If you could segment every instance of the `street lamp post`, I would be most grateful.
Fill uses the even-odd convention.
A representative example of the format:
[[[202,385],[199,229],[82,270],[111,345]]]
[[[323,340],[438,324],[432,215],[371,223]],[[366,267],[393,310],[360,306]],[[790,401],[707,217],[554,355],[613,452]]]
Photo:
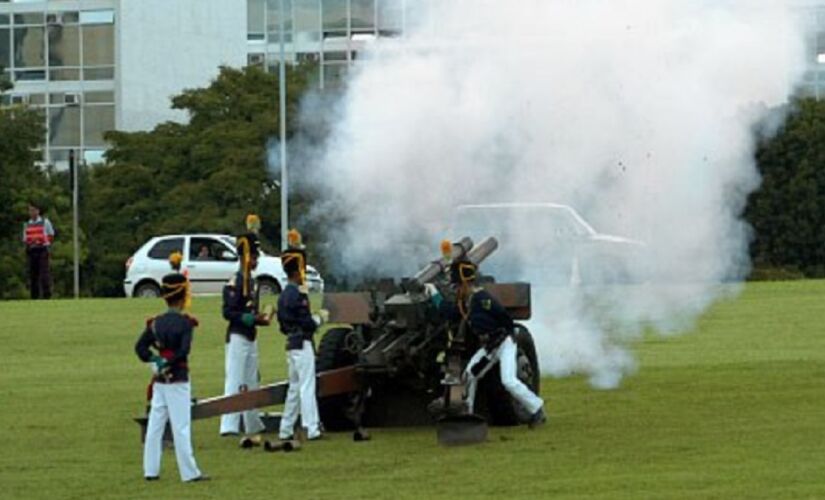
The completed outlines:
[[[73,248],[73,294],[75,299],[79,299],[80,289],[79,260],[79,239],[78,194],[79,187],[78,182],[78,173],[79,163],[76,158],[74,149],[69,151],[69,161],[72,189],[72,226]]]
[[[279,82],[280,148],[281,184],[281,247],[284,251],[287,246],[287,235],[289,230],[288,223],[288,190],[286,136],[286,80],[284,36],[284,0],[280,0],[279,9],[279,41],[280,49]]]

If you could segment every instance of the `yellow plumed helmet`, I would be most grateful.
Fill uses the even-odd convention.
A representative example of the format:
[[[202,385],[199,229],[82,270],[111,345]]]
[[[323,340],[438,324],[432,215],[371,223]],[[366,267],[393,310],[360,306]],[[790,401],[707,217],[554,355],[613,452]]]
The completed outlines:
[[[453,246],[450,240],[445,239],[440,242],[440,249],[444,260],[450,260],[452,256],[452,248]]]
[[[249,231],[258,232],[261,227],[261,221],[259,216],[255,214],[247,214],[245,222],[246,222],[246,226]]]
[[[299,231],[294,228],[288,231],[287,238],[287,242],[289,247],[296,248],[300,248],[302,245],[302,237]]]
[[[179,251],[174,251],[169,255],[168,259],[170,266],[174,269],[179,269],[181,265],[183,257],[182,253]]]

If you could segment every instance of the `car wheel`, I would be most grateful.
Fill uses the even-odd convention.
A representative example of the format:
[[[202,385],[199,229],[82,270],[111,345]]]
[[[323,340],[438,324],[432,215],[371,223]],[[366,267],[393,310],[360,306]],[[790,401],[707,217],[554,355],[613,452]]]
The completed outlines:
[[[275,280],[268,278],[262,278],[258,280],[259,295],[275,295],[280,294],[281,288],[279,284]]]
[[[144,282],[137,286],[134,292],[133,296],[140,298],[159,298],[161,295],[160,288],[155,283],[151,282]]]

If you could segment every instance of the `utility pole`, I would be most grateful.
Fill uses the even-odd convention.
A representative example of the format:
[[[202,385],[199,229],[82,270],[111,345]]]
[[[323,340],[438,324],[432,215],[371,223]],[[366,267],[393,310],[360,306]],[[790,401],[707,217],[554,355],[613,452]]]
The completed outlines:
[[[78,193],[79,189],[78,182],[78,167],[75,155],[75,149],[69,150],[69,161],[70,173],[72,180],[72,203],[73,211],[72,215],[73,239],[73,273],[74,277],[73,284],[74,298],[78,299],[80,294],[79,255],[78,214]]]
[[[286,77],[285,58],[284,15],[285,11],[284,6],[284,0],[280,0],[278,22],[280,53],[279,76],[279,92],[280,140],[281,191],[281,246],[282,250],[286,249],[288,240],[287,235],[289,230],[288,205],[288,183],[287,162],[286,139]]]

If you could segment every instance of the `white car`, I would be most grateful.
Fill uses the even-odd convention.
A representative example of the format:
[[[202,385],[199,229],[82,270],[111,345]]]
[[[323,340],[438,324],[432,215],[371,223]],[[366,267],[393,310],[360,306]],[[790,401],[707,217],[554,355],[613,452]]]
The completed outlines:
[[[169,255],[175,251],[179,251],[183,254],[182,269],[186,271],[190,280],[193,294],[220,294],[226,282],[238,272],[239,259],[235,249],[235,237],[218,234],[180,234],[154,237],[144,244],[126,263],[126,276],[124,282],[124,292],[127,297],[158,297],[160,293],[160,284],[163,276],[171,271],[168,259]],[[268,255],[262,252],[253,275],[259,284],[261,294],[278,294],[286,285],[287,279],[282,269],[280,258]],[[317,270],[311,266],[307,266],[307,281],[311,292],[323,292],[324,282]]]
[[[500,203],[494,204],[463,205],[456,208],[452,232],[456,236],[469,236],[476,242],[488,236],[495,236],[499,241],[499,247],[483,267],[500,280],[528,280],[534,283],[564,285],[631,282],[645,279],[645,254],[647,245],[639,240],[599,233],[574,209],[567,205],[548,203]]]

